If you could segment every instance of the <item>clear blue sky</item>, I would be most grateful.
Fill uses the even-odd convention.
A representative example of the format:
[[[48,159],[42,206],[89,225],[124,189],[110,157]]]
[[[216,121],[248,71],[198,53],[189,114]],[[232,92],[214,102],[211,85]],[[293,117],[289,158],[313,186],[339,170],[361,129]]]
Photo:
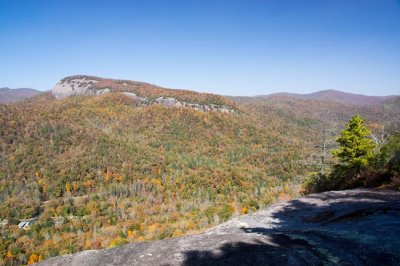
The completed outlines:
[[[0,0],[0,87],[30,87],[42,90],[51,89],[57,81],[66,76],[80,74],[144,81],[171,88],[182,88],[231,95],[257,95],[282,91],[304,93],[325,89],[334,89],[372,95],[400,94],[400,0],[266,0],[262,1],[248,0],[157,1],[79,0]]]

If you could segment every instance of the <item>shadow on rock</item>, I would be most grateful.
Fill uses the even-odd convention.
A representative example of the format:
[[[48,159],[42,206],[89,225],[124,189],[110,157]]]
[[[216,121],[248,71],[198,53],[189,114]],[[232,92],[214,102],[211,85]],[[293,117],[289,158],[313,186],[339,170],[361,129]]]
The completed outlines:
[[[186,251],[184,265],[339,265],[399,265],[400,257],[400,199],[399,194],[386,191],[366,191],[353,195],[349,192],[343,192],[325,193],[306,197],[301,200],[293,200],[274,209],[275,210],[267,215],[274,221],[273,226],[242,227],[236,238],[231,241],[222,243],[215,249]],[[256,221],[262,224],[266,214],[260,213],[247,218],[247,221]]]
[[[310,249],[312,252],[312,247],[308,246],[308,242],[301,240],[292,241],[284,235],[272,235],[271,237],[272,241],[265,242],[255,239],[253,243],[239,242],[227,243],[221,246],[219,250],[215,251],[190,251],[186,252],[186,259],[183,265],[266,265],[322,265],[324,260],[324,259],[318,252],[309,254],[307,258],[305,256],[301,256],[300,253],[306,249]],[[299,252],[299,256],[297,256],[295,262],[293,259],[293,254]]]

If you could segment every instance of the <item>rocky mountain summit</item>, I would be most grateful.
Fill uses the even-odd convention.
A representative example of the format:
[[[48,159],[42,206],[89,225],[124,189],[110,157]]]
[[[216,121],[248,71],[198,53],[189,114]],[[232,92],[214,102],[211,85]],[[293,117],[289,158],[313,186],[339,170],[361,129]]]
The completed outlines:
[[[72,76],[63,79],[55,85],[52,91],[53,96],[59,99],[71,96],[97,96],[113,92],[119,92],[135,100],[139,105],[146,106],[154,104],[159,104],[170,107],[183,108],[181,107],[191,108],[196,110],[205,112],[210,111],[215,111],[227,113],[237,113],[234,103],[223,97],[218,95],[182,90],[165,89],[151,84],[133,81],[105,79],[91,76]]]
[[[134,243],[112,249],[84,251],[76,254],[60,256],[41,262],[40,265],[201,265],[390,265],[396,265],[400,260],[400,193],[392,191],[360,189],[343,191],[334,191],[311,195],[275,205],[267,209],[231,220],[200,234],[181,237],[158,241]]]

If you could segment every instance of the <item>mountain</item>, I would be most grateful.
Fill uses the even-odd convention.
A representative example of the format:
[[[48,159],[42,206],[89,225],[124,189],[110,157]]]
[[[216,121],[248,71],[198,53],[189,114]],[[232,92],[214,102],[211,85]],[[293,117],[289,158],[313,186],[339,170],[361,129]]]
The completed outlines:
[[[0,263],[26,264],[30,258],[48,258],[90,249],[100,249],[114,247],[131,242],[158,240],[201,232],[233,217],[257,211],[278,201],[287,200],[298,195],[300,191],[299,184],[309,175],[321,170],[322,142],[326,141],[328,149],[335,147],[335,137],[350,117],[357,113],[362,115],[378,134],[398,126],[399,98],[392,98],[373,106],[354,105],[331,101],[285,97],[228,97],[185,90],[168,89],[142,82],[108,79],[81,75],[64,78],[56,84],[53,90],[16,104],[0,106],[0,218],[1,222]],[[34,221],[28,230],[19,229],[19,221]],[[328,154],[323,163],[332,163]]]
[[[207,93],[197,93],[192,91],[161,88],[161,87],[147,83],[123,80],[106,79],[90,76],[77,75],[62,79],[52,90],[52,94],[59,99],[71,96],[97,96],[106,94],[112,92],[119,92],[131,98],[136,102],[143,105],[157,104],[161,104],[169,106],[182,107],[190,107],[197,110],[208,111],[234,112],[234,103],[221,96]]]
[[[4,87],[6,88],[0,88],[0,104],[4,104],[13,103],[24,100],[42,93],[41,91],[33,90],[35,89],[25,88],[12,89]]]
[[[362,106],[368,106],[377,105],[382,103],[387,100],[397,96],[369,96],[358,94],[349,93],[335,90],[324,90],[313,93],[307,94],[279,93],[263,96],[255,96],[258,97],[277,97],[281,96],[301,99],[322,100],[333,101],[341,103]]]
[[[359,189],[357,190],[339,191],[316,194],[275,205],[265,210],[233,219],[203,233],[159,241],[133,243],[116,248],[96,251],[92,250],[53,258],[43,262],[38,265],[190,265],[346,265],[395,265],[400,259],[398,252],[400,245],[398,240],[400,236],[400,216],[398,211],[400,207],[400,192]],[[382,227],[385,231],[383,236]]]
[[[201,231],[226,220],[235,215],[254,211],[275,201],[295,194],[295,186],[288,181],[304,175],[311,167],[305,163],[306,153],[312,154],[312,145],[301,137],[296,140],[280,132],[303,134],[308,134],[309,130],[294,124],[287,129],[284,120],[272,112],[270,123],[261,123],[256,116],[226,97],[183,90],[171,90],[141,83],[96,78],[96,86],[85,84],[74,77],[62,80],[51,93],[45,93],[18,104],[0,106],[0,145],[1,149],[0,180],[0,219],[6,219],[10,225],[1,231],[4,240],[0,245],[0,259],[9,260],[5,257],[10,249],[15,263],[25,264],[31,255],[38,254],[44,258],[90,249],[106,248],[134,241],[162,239]],[[17,225],[21,219],[30,219],[38,216],[38,220],[28,231],[20,230]],[[24,241],[32,232],[36,232],[31,241]],[[71,98],[63,94],[74,92]]]

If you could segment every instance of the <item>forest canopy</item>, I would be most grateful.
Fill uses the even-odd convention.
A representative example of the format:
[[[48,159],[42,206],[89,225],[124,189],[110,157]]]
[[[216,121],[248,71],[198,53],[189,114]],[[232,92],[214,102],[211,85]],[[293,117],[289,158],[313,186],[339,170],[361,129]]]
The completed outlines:
[[[202,231],[234,216],[250,213],[280,200],[285,200],[298,195],[301,182],[325,165],[328,170],[335,159],[324,151],[337,148],[334,138],[354,112],[363,115],[375,134],[383,131],[382,116],[393,117],[398,105],[392,102],[384,108],[368,108],[331,102],[294,99],[289,97],[217,99],[234,105],[238,113],[202,112],[188,108],[172,108],[160,105],[141,106],[119,91],[95,97],[76,96],[58,100],[46,93],[19,104],[0,105],[0,145],[1,149],[0,180],[0,220],[1,225],[0,264],[22,264],[50,257],[84,250],[114,247],[130,242],[169,238]],[[398,181],[398,136],[393,134],[376,147],[380,152],[369,165],[387,165],[384,175],[394,184]],[[18,228],[18,223],[38,219],[26,229]],[[183,91],[182,98],[195,101],[196,94]],[[396,124],[387,119],[388,128],[396,128]],[[199,100],[215,99],[210,96],[202,96]],[[355,184],[363,184],[364,178],[359,178]]]

